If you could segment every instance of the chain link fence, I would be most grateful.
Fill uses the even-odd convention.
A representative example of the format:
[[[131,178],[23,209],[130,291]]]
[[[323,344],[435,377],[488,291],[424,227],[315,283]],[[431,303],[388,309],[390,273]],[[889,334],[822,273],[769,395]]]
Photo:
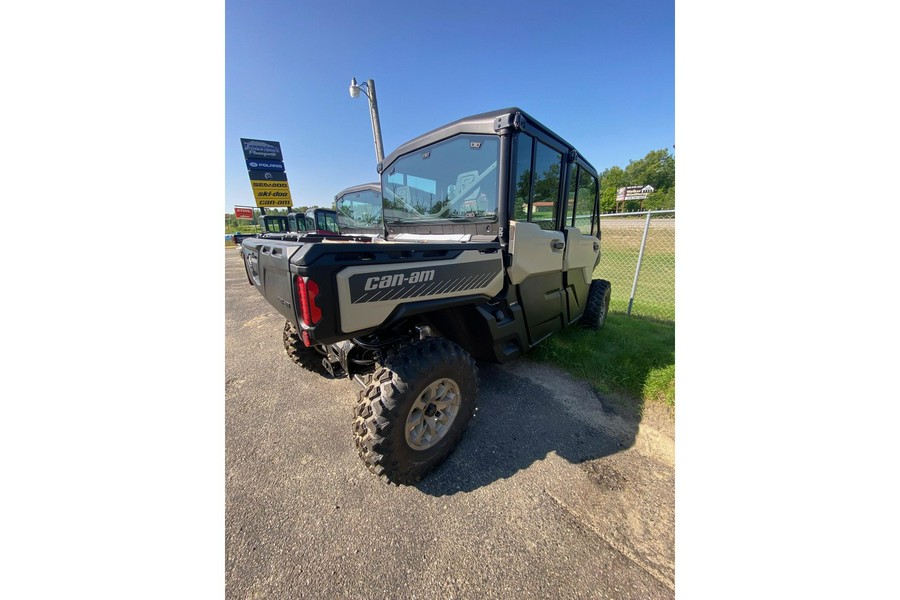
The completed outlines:
[[[594,277],[610,280],[612,286],[610,310],[635,315],[675,321],[675,210],[670,210],[601,215],[601,260],[594,272]]]
[[[601,260],[594,272],[593,277],[609,280],[612,285],[610,311],[665,320],[675,320],[674,284],[675,280],[675,210],[643,212],[610,214],[601,215]],[[243,232],[256,232],[260,227],[241,220],[242,226],[238,229]],[[585,224],[577,223],[585,233],[590,231],[589,217]],[[226,242],[230,241],[232,228],[226,221]]]

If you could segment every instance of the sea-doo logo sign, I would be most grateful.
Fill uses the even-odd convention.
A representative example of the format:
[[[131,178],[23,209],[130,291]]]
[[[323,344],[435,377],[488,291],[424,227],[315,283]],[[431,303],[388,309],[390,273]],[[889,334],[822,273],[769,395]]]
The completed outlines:
[[[415,271],[407,276],[401,273],[390,275],[371,277],[367,279],[364,289],[369,291],[394,287],[408,283],[412,284],[434,280],[434,270],[433,270]]]
[[[252,186],[254,189],[271,188],[275,188],[288,189],[288,185],[286,181],[284,182],[255,181],[251,181]]]

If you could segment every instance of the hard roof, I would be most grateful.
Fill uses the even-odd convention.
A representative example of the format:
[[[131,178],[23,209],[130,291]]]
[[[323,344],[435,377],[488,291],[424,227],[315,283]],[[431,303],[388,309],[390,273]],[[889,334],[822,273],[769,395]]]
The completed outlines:
[[[560,143],[571,149],[575,149],[573,145],[518,107],[509,107],[465,117],[437,128],[415,138],[401,145],[385,158],[382,164],[386,166],[401,156],[423,147],[459,134],[497,134],[498,120],[506,126],[511,123],[516,114],[520,114],[530,126],[539,130],[555,139]],[[584,156],[579,154],[582,158],[595,172],[596,170]]]
[[[352,193],[370,190],[379,193],[381,192],[381,182],[372,182],[370,183],[360,184],[346,188],[337,193],[334,198],[337,200],[343,196]]]

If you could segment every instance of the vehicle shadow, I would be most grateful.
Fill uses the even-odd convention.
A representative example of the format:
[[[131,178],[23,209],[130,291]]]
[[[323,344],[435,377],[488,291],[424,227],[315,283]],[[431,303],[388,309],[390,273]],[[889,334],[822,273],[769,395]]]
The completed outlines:
[[[572,463],[576,464],[614,454],[633,445],[638,427],[638,419],[624,418],[609,411],[589,384],[575,379],[552,367],[523,360],[510,365],[479,364],[479,407],[459,445],[447,460],[415,486],[428,495],[441,496],[471,491],[509,477],[554,453]]]

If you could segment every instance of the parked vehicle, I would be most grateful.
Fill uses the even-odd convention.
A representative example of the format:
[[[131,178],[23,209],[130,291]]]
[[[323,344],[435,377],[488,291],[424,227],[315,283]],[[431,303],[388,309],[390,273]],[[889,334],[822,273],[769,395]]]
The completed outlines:
[[[383,237],[384,232],[382,214],[382,202],[381,185],[378,181],[349,187],[335,194],[335,207],[341,232],[356,234],[368,234]]]
[[[475,411],[477,390],[476,360],[503,363],[520,356],[557,331],[575,324],[594,329],[603,326],[609,306],[610,282],[591,277],[600,259],[598,171],[568,142],[516,107],[465,117],[403,144],[382,162],[381,186],[385,239],[350,238],[281,240],[258,238],[244,240],[242,252],[248,279],[286,320],[282,334],[287,355],[303,367],[351,377],[361,385],[352,426],[358,454],[371,471],[395,483],[414,483],[449,455]]]
[[[236,232],[231,235],[231,240],[236,246],[240,246],[243,240],[251,237],[255,237],[259,234],[255,233],[248,233]]]
[[[288,215],[274,214],[264,214],[259,217],[261,233],[234,233],[231,240],[238,246],[246,239],[260,236],[264,237],[269,234],[280,234],[297,231],[294,218],[296,213],[292,213]],[[301,220],[301,225],[306,225]]]
[[[335,210],[322,208],[311,208],[306,211],[305,216],[305,231],[312,232],[322,235],[338,234],[343,233],[338,223],[338,216]]]
[[[337,213],[331,209],[314,207],[309,209],[305,213],[267,214],[259,217],[261,229],[261,233],[247,234],[233,234],[232,239],[239,247],[246,238],[261,237],[268,239],[298,239],[308,233],[323,236],[332,236],[341,234],[337,218]]]

